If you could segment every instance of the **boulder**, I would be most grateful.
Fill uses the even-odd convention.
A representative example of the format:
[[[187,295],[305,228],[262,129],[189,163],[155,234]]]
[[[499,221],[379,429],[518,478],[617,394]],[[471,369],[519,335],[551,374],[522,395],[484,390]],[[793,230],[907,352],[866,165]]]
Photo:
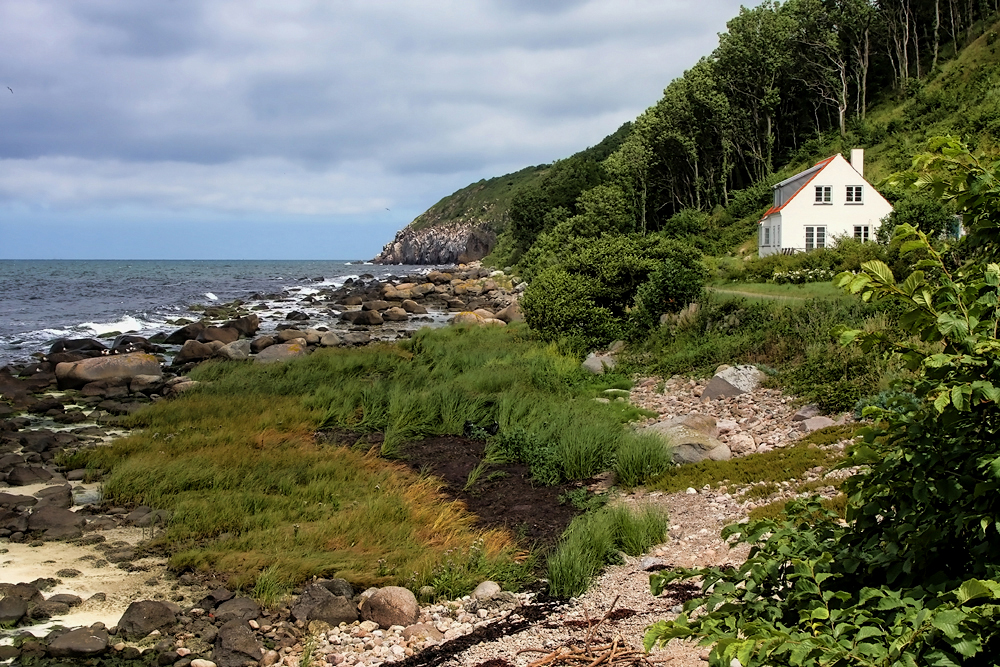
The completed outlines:
[[[261,613],[261,608],[257,603],[248,598],[241,597],[231,599],[219,605],[215,610],[214,615],[219,621],[224,623],[235,620],[245,623],[250,620],[259,618]]]
[[[0,493],[0,508],[10,509],[11,508],[22,508],[34,506],[38,502],[37,499],[31,496],[18,495],[5,493]]]
[[[263,647],[257,640],[249,626],[244,622],[233,620],[222,625],[216,637],[212,658],[218,667],[257,667],[263,657]]]
[[[702,402],[716,399],[736,396],[755,390],[766,376],[756,367],[749,365],[741,365],[733,367],[725,365],[718,369],[702,393]]]
[[[286,315],[285,319],[291,321],[307,321],[311,318],[307,313],[300,311],[291,311]]]
[[[413,593],[404,587],[390,586],[378,590],[363,602],[361,608],[362,617],[366,620],[373,621],[383,628],[388,628],[394,625],[407,626],[415,624],[419,616],[419,606]]]
[[[216,352],[217,356],[234,361],[243,361],[248,359],[251,351],[251,341],[247,339],[243,339],[234,341],[225,345]]]
[[[214,341],[219,341],[225,344],[232,343],[240,338],[240,333],[236,328],[230,327],[218,327],[208,326],[198,335],[198,341],[207,343]]]
[[[82,605],[83,600],[78,596],[70,594],[56,594],[48,598],[48,602],[54,602],[67,605],[69,607],[74,607]]]
[[[822,412],[818,405],[814,404],[808,404],[803,406],[793,415],[792,420],[796,422],[800,421],[804,421],[811,418],[821,416]]]
[[[479,584],[471,594],[471,599],[480,599],[492,597],[502,591],[500,585],[495,582],[487,580]]]
[[[303,339],[295,342],[277,344],[267,347],[256,355],[256,361],[260,363],[272,363],[285,361],[307,355],[308,349]]]
[[[599,354],[591,352],[587,357],[582,364],[582,368],[593,374],[598,375],[603,374],[608,370],[613,370],[616,365],[616,360],[613,355],[605,354]]]
[[[275,344],[275,338],[271,336],[262,336],[255,339],[251,342],[251,352],[255,354]]]
[[[417,623],[406,627],[402,630],[401,635],[404,640],[408,640],[415,639],[419,641],[430,639],[437,641],[441,641],[444,637],[443,633],[430,623]]]
[[[342,338],[343,345],[355,346],[368,344],[371,340],[371,336],[365,332],[352,332],[345,334]]]
[[[162,376],[152,375],[137,375],[129,380],[129,389],[131,393],[143,393],[147,394],[159,392],[163,386],[163,380]]]
[[[757,446],[753,436],[747,433],[736,433],[729,438],[728,446],[733,454],[748,454],[756,451]]]
[[[322,347],[335,347],[340,346],[342,342],[340,337],[336,334],[332,332],[326,332],[321,336],[319,343]]]
[[[68,339],[62,338],[54,341],[49,350],[49,355],[64,353],[94,353],[101,354],[106,353],[108,348],[98,340],[92,339]]]
[[[207,326],[201,322],[195,322],[184,326],[180,329],[173,332],[165,339],[164,343],[170,345],[182,345],[189,340],[195,340]]]
[[[118,623],[119,632],[127,639],[140,639],[145,637],[154,630],[165,630],[177,622],[176,615],[174,609],[163,602],[146,600],[131,603],[126,610]]]
[[[241,336],[249,338],[255,334],[260,329],[260,320],[258,315],[254,314],[250,314],[227,322],[222,326],[229,328],[233,328],[237,330]]]
[[[58,658],[89,658],[100,655],[107,651],[109,647],[109,636],[107,630],[101,625],[96,625],[89,628],[79,628],[63,634],[48,642],[47,652],[50,656]]]
[[[495,317],[507,323],[520,322],[524,321],[524,317],[517,302],[515,302],[496,313]]]
[[[70,484],[59,485],[46,487],[38,491],[34,494],[39,500],[37,508],[48,506],[57,507],[65,509],[72,507],[73,502],[72,490]]]
[[[22,619],[27,614],[28,608],[28,601],[17,597],[7,596],[0,600],[0,624],[7,626],[12,626]]]
[[[705,415],[700,413],[692,413],[687,415],[675,417],[665,422],[666,426],[680,425],[684,425],[709,436],[718,439],[720,432],[715,418],[709,415]]]
[[[211,358],[215,355],[215,349],[209,344],[194,340],[188,340],[183,345],[181,349],[175,356],[173,362],[175,366],[187,363],[200,361]]]
[[[308,586],[292,608],[291,613],[296,620],[325,622],[335,627],[342,622],[350,624],[358,620],[358,611],[356,606],[349,598],[335,594],[321,583],[313,583]]]
[[[355,311],[356,315],[350,320],[353,324],[364,325],[379,325],[384,323],[383,318],[377,310],[365,310],[363,311]]]
[[[340,578],[316,581],[321,585],[336,596],[341,596],[352,600],[354,596],[354,590],[352,586],[347,580]]]
[[[385,310],[382,314],[383,319],[386,321],[395,321],[404,322],[410,320],[406,310],[400,307],[392,307]]]
[[[427,308],[410,299],[402,300],[401,306],[404,311],[411,314],[427,314]]]
[[[44,482],[52,479],[53,475],[50,471],[44,468],[36,466],[17,466],[12,469],[7,478],[7,483],[12,486],[24,486]]]
[[[70,539],[82,536],[82,529],[86,522],[83,516],[65,509],[53,506],[45,506],[34,510],[28,517],[28,530],[32,532],[43,531],[43,538],[51,540]]]
[[[368,311],[375,310],[377,311],[384,310],[390,307],[391,304],[384,300],[373,300],[362,304],[362,311]]]
[[[276,337],[279,342],[290,342],[298,339],[305,340],[307,339],[307,332],[297,329],[285,329],[277,332]]]
[[[684,424],[680,424],[668,422],[661,422],[644,428],[642,432],[655,434],[664,440],[666,444],[672,447],[674,462],[679,464],[694,463],[707,459],[714,460],[727,460],[731,458],[731,451],[725,444],[715,438]]]
[[[97,357],[74,362],[59,363],[56,367],[56,376],[60,388],[77,388],[94,381],[121,378],[130,379],[139,375],[152,375],[163,376],[158,359],[154,355],[147,353],[132,353],[105,357]]]
[[[814,416],[801,421],[797,422],[797,427],[806,433],[810,433],[819,429],[834,425],[837,423],[832,419],[825,416]]]

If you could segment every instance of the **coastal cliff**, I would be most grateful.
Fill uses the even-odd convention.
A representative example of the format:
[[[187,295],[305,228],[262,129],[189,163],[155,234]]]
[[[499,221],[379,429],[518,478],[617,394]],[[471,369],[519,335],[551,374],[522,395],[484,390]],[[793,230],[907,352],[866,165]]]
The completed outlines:
[[[384,246],[382,250],[372,261],[378,264],[443,264],[466,263],[482,259],[491,251],[496,242],[496,233],[484,228],[467,223],[454,225],[426,227],[418,229],[410,226],[400,230],[392,241]]]

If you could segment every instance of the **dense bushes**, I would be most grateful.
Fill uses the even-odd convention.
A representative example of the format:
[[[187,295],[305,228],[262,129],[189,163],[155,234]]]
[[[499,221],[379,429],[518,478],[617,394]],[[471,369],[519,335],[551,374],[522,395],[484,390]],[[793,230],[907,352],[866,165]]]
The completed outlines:
[[[675,638],[697,638],[715,644],[710,657],[712,667],[727,665],[736,657],[742,665],[995,665],[1000,636],[1000,365],[996,352],[1000,347],[1000,265],[972,259],[954,267],[924,233],[905,225],[898,235],[906,252],[918,251],[925,257],[905,281],[898,281],[884,262],[868,262],[860,274],[843,273],[838,282],[867,300],[890,299],[905,305],[907,312],[899,320],[909,339],[877,330],[845,330],[840,337],[874,358],[894,349],[918,375],[913,387],[917,403],[905,396],[886,402],[888,409],[868,408],[878,419],[846,463],[866,470],[845,482],[848,498],[846,525],[814,503],[793,508],[788,521],[765,520],[727,528],[723,535],[751,545],[751,556],[743,566],[654,575],[654,594],[672,579],[699,575],[704,596],[686,604],[686,611],[704,607],[700,615],[659,622],[647,632],[646,647]],[[936,142],[936,151],[921,158],[920,182],[933,184],[967,216],[973,245],[987,258],[997,253],[996,230],[1000,216],[1000,162],[969,154],[965,146],[951,139]]]
[[[546,340],[565,339],[578,348],[600,347],[636,328],[650,328],[663,312],[675,312],[699,298],[706,273],[697,251],[679,242],[657,235],[606,235],[599,238],[578,242],[559,264],[544,271],[531,283],[521,302],[527,322]]]

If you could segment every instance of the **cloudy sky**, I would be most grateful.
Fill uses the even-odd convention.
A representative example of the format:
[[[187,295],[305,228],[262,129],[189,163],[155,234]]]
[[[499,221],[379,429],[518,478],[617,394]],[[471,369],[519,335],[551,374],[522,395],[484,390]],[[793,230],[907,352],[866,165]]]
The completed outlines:
[[[713,48],[726,21],[739,10],[733,0],[1,0],[0,17],[0,258],[298,258],[321,259],[370,258],[403,226],[442,197],[471,182],[566,156],[597,142],[657,100],[666,84]]]

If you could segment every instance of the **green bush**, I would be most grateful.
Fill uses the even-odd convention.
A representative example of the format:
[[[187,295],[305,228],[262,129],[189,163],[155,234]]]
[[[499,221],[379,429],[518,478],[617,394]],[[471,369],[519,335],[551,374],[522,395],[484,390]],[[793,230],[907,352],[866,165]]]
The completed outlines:
[[[616,474],[617,482],[624,487],[632,488],[640,485],[651,479],[658,477],[673,467],[672,452],[662,441],[659,437],[650,435],[642,436],[636,435],[626,439],[618,449],[616,454],[614,468]]]
[[[557,597],[569,597],[579,595],[586,591],[592,581],[606,565],[621,563],[620,551],[632,556],[639,556],[652,546],[663,541],[669,522],[666,514],[655,507],[645,507],[634,512],[623,506],[603,507],[595,512],[576,517],[567,529],[555,551],[548,561],[549,593]]]
[[[595,280],[586,276],[572,274],[561,268],[555,267],[545,271],[532,282],[519,303],[527,323],[545,340],[570,339],[574,345],[586,350],[603,346],[621,336],[625,330],[610,310],[595,303],[594,294],[597,290]]]
[[[650,274],[648,281],[639,287],[635,296],[635,306],[632,312],[633,320],[639,329],[650,329],[658,325],[661,314],[678,312],[689,304],[700,301],[707,272],[704,267],[695,257],[688,257],[686,263],[673,258],[668,258]]]

